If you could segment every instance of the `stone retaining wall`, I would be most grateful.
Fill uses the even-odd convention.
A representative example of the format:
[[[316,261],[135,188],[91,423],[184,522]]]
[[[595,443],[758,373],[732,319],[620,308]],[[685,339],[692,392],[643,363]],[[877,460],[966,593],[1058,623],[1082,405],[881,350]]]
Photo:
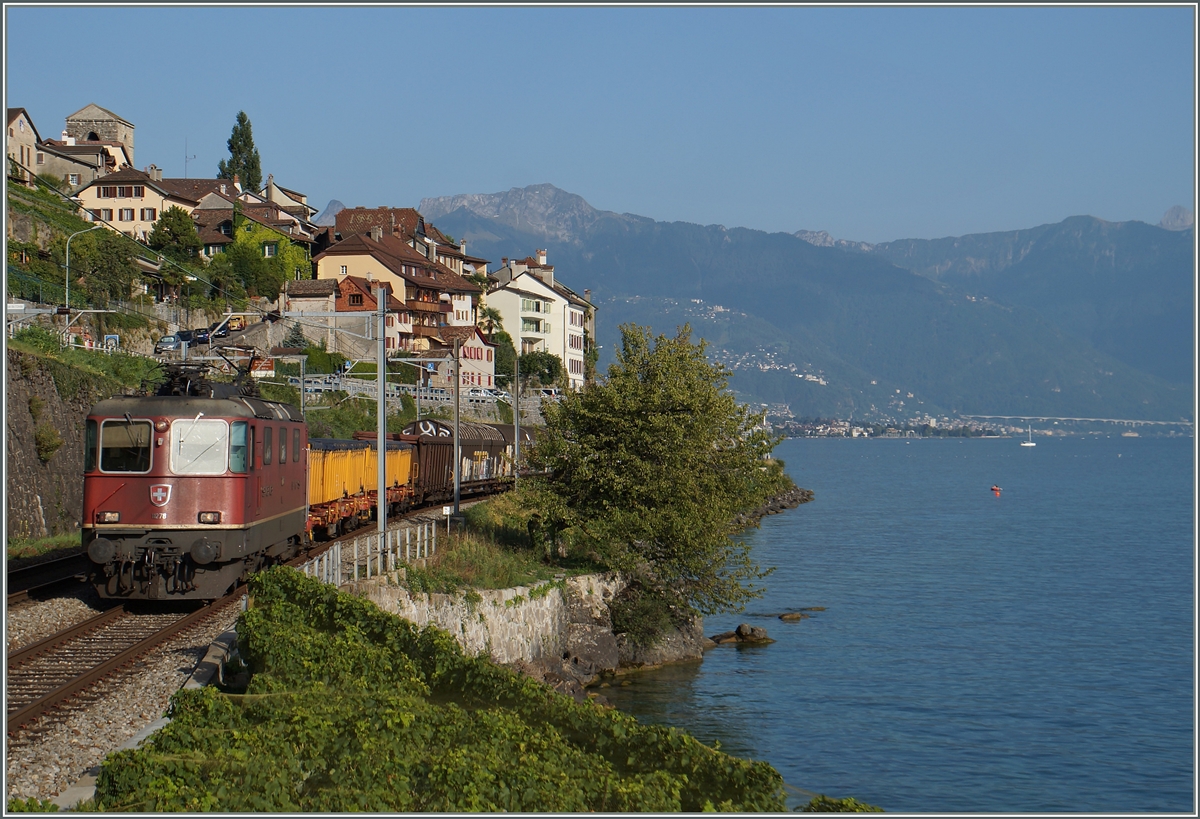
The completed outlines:
[[[391,573],[380,577],[343,584],[343,590],[366,598],[384,610],[395,614],[421,627],[432,624],[452,634],[469,655],[487,654],[496,663],[536,662],[547,659],[561,659],[566,654],[576,653],[580,643],[594,642],[598,632],[605,632],[612,641],[608,602],[625,586],[619,576],[613,573],[584,575],[531,587],[523,586],[500,590],[478,590],[450,595],[411,593],[399,583],[399,573]],[[615,642],[612,668],[616,665]]]

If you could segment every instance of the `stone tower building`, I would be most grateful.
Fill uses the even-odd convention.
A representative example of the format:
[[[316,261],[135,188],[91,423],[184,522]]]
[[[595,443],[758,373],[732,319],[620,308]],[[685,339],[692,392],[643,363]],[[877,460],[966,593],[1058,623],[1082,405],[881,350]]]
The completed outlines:
[[[115,114],[93,103],[66,118],[66,135],[74,139],[76,143],[91,141],[105,141],[118,142],[125,146],[131,167],[134,162],[134,125]]]

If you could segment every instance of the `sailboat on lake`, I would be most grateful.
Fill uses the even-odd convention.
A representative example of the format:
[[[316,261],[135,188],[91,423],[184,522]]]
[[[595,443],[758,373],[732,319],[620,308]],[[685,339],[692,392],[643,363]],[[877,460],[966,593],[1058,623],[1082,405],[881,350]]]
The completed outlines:
[[[1028,440],[1025,442],[1021,442],[1020,446],[1025,447],[1035,447],[1037,443],[1032,442],[1031,433],[1031,425],[1029,425]]]

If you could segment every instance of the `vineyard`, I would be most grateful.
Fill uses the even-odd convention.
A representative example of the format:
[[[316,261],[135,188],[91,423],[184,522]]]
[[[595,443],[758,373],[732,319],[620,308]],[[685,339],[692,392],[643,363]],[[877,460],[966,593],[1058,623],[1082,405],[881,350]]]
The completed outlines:
[[[244,693],[207,688],[179,691],[171,702],[171,722],[139,748],[109,756],[97,781],[95,808],[120,811],[438,811],[782,811],[785,807],[783,778],[768,764],[733,758],[675,729],[638,723],[634,718],[589,702],[579,703],[484,659],[466,656],[449,634],[434,628],[419,629],[359,598],[337,591],[291,569],[273,569],[251,580],[252,603],[237,624],[241,659],[252,674]]]

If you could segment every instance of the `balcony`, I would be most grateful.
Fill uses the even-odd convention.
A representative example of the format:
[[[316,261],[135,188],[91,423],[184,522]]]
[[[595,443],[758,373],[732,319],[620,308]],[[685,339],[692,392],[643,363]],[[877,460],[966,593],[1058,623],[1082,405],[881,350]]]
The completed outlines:
[[[440,313],[444,311],[439,302],[428,302],[417,300],[409,300],[405,302],[406,308],[413,311],[429,313]]]

